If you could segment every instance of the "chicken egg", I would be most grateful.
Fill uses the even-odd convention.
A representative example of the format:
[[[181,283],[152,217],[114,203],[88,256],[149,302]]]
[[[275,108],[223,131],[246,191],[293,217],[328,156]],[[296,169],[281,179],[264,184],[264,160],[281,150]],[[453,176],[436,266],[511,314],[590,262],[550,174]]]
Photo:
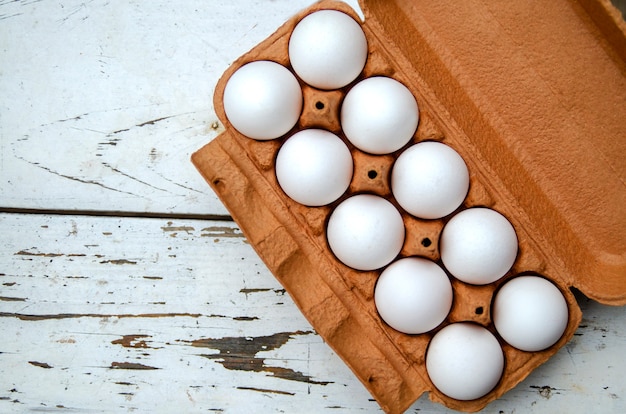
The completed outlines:
[[[444,227],[440,237],[440,249],[441,259],[446,269],[459,280],[473,285],[485,285],[493,282],[505,275],[512,266],[517,256],[518,246],[517,236],[513,227],[505,217],[494,210],[480,207],[465,210],[453,216]]]
[[[289,197],[302,204],[309,206],[320,206],[328,204],[338,199],[347,189],[351,181],[353,170],[353,162],[351,154],[347,146],[339,137],[328,131],[320,129],[306,129],[298,132],[286,140],[279,150],[276,161],[275,168],[277,179],[280,186]]]
[[[327,227],[327,238],[330,249],[341,262],[357,270],[372,270],[380,268],[390,263],[399,253],[404,243],[405,231],[403,220],[397,209],[387,200],[379,196],[368,194],[359,194],[346,199],[339,204],[331,214]]]
[[[423,258],[411,257],[398,260],[390,264],[381,274],[376,284],[374,297],[377,310],[382,319],[393,328],[401,332],[409,334],[418,334],[430,331],[443,322],[451,309],[453,293],[451,284],[445,272],[436,263]]]
[[[426,359],[426,367],[428,375],[436,388],[449,397],[459,400],[473,400],[482,397],[491,391],[498,383],[503,373],[504,365],[504,355],[501,347],[495,336],[485,328],[473,323],[462,322],[450,324],[438,332],[432,339],[427,350]]]
[[[310,14],[301,20],[294,29],[289,40],[289,56],[293,69],[302,80],[313,87],[326,90],[342,88],[354,80],[364,68],[368,53],[367,40],[362,28],[353,18],[342,12],[335,10],[321,10]]]
[[[539,276],[519,276],[505,283],[496,294],[493,307],[493,321],[497,331],[507,343],[523,351],[533,352],[543,350],[553,345],[561,338],[568,324],[568,308],[566,300],[561,292],[553,283]]]
[[[302,109],[303,99],[302,91],[296,77],[285,67],[275,62],[269,61],[256,61],[244,65],[235,71],[228,80],[224,90],[223,104],[227,118],[235,129],[247,137],[259,140],[268,140],[280,137],[285,134],[294,127],[298,120]]]
[[[361,150],[373,154],[387,154],[398,150],[410,141],[417,128],[419,117],[419,112],[417,102],[408,88],[396,80],[388,77],[378,76],[365,79],[356,84],[347,94],[342,105],[340,114],[342,126],[346,136],[351,143]]]
[[[435,219],[443,217],[451,213],[459,207],[467,194],[469,187],[469,173],[465,162],[455,150],[444,144],[437,142],[421,142],[410,147],[400,154],[393,166],[391,181],[392,192],[399,205],[411,214],[417,217],[427,219]]]

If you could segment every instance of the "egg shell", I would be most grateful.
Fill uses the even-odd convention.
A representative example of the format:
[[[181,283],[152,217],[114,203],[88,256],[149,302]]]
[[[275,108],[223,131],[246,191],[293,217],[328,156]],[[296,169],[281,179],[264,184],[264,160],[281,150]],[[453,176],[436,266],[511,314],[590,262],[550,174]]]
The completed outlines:
[[[510,274],[537,271],[560,287],[569,307],[569,325],[560,340],[545,351],[523,352],[503,342],[506,360],[504,377],[492,392],[477,400],[461,401],[443,395],[427,379],[423,360],[430,335],[405,335],[382,323],[371,298],[378,271],[364,272],[346,268],[328,250],[324,229],[332,206],[309,208],[289,199],[278,187],[272,167],[280,142],[248,140],[235,132],[223,112],[222,99],[225,82],[237,68],[252,60],[271,59],[289,67],[288,40],[295,25],[306,15],[326,7],[339,10],[360,20],[344,3],[322,0],[290,19],[277,32],[229,67],[215,89],[214,107],[226,131],[193,155],[193,162],[224,203],[256,251],[322,337],[348,365],[387,413],[403,413],[426,391],[432,400],[459,411],[478,411],[507,392],[558,351],[573,337],[582,314],[569,287],[576,286],[592,299],[615,305],[626,303],[623,251],[625,232],[618,232],[624,225],[624,193],[618,171],[623,157],[621,133],[626,126],[625,106],[614,103],[623,97],[623,61],[593,59],[595,52],[624,49],[618,23],[600,1],[585,1],[586,13],[563,13],[564,8],[535,8],[526,2],[490,3],[504,20],[498,20],[495,13],[476,13],[484,4],[461,8],[453,1],[408,3],[360,1],[366,18],[362,26],[368,38],[369,56],[361,77],[390,76],[409,86],[420,105],[420,122],[413,141],[436,140],[449,144],[461,154],[469,167],[471,184],[464,206],[494,208],[506,216],[516,228],[520,251]],[[340,135],[339,105],[350,86],[329,92],[303,85],[305,107],[296,128],[324,128]],[[449,322],[471,321],[490,327],[491,298],[501,281],[485,285],[469,285],[453,278],[455,297]],[[407,235],[401,256],[423,254],[438,261],[440,230],[446,220],[423,220],[404,213]],[[355,170],[349,193],[372,192],[391,199],[387,181],[390,163],[377,161],[353,147]],[[553,59],[510,59],[516,56],[546,56],[546,51]],[[552,41],[565,33],[570,43]],[[426,237],[433,243],[427,249],[421,243]],[[510,28],[516,32],[512,37],[503,33]],[[379,173],[373,179],[368,176],[369,170]],[[316,107],[317,101],[324,103],[323,111]],[[584,73],[570,70],[585,66]],[[536,36],[542,41],[522,41]]]
[[[432,330],[442,323],[450,311],[453,295],[451,284],[445,272],[435,263],[424,258],[412,257],[395,261],[384,270],[378,279],[374,296],[377,310],[384,321],[396,330],[409,334],[420,334]]]
[[[452,148],[442,143],[430,141],[416,144],[403,151],[398,157],[393,166],[391,181],[391,189],[394,197],[403,209],[415,216],[427,219],[435,219],[444,217],[452,213],[462,204],[469,189],[469,172],[465,163],[460,155]]]
[[[229,79],[224,90],[223,104],[225,113],[234,128],[247,137],[260,140],[266,140],[278,138],[285,134],[295,126],[301,113],[303,100],[301,88],[296,78],[287,68],[273,61],[256,61],[247,64],[238,69]]]
[[[328,131],[319,129],[307,129],[298,132],[287,139],[278,152],[275,166],[278,183],[288,196],[300,203],[309,206],[320,206],[335,202],[347,189],[351,181],[353,170],[353,163],[351,154],[347,146],[340,138]]]
[[[426,368],[430,379],[438,390],[450,397],[459,400],[473,400],[478,399],[489,393],[499,383],[504,367],[504,354],[496,337],[484,327],[471,323],[455,323],[442,328],[431,340],[426,357]]]
[[[472,284],[481,285],[492,283],[498,280],[508,272],[514,264],[518,250],[518,240],[514,228],[503,215],[492,209],[477,207],[464,210],[453,216],[443,229],[440,240],[440,251],[443,264],[450,273],[461,281]]]
[[[496,293],[492,311],[495,328],[505,341],[518,349],[529,352],[541,351],[553,345],[561,338],[567,326],[569,317],[567,303],[562,293],[554,284],[542,277],[526,275],[514,278],[506,282]]]
[[[367,78],[359,82],[347,93],[341,108],[341,123],[345,134],[350,142],[361,150],[373,154],[388,154],[398,150],[409,142],[416,130],[419,120],[419,111],[417,103],[411,91],[398,81],[390,77],[376,76]]]
[[[296,74],[308,84],[317,88],[328,90],[342,88],[354,80],[364,68],[368,52],[367,41],[361,26],[353,18],[346,14],[335,10],[322,10],[310,14],[301,20],[294,29],[290,37],[289,46],[289,56],[291,64]]]
[[[327,231],[328,244],[331,250],[342,263],[357,270],[372,270],[380,268],[388,264],[399,254],[404,242],[405,230],[402,218],[397,209],[388,201],[381,197],[369,194],[361,194],[350,197],[339,204],[331,214],[328,222]]]

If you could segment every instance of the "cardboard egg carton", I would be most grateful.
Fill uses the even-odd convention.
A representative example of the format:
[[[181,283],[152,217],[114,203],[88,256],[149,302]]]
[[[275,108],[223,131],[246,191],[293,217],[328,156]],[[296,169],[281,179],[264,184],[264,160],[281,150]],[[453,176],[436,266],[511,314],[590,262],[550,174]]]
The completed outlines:
[[[591,298],[610,305],[626,305],[626,61],[626,24],[606,0],[556,0],[536,7],[526,2],[460,1],[421,2],[361,0],[364,22],[345,3],[323,0],[293,17],[267,39],[236,61],[224,74],[215,89],[214,108],[227,130],[191,156],[195,165],[226,206],[248,240],[315,329],[354,372],[386,412],[401,413],[426,391],[430,399],[460,411],[476,412],[511,389],[571,339],[582,316],[571,289],[575,287]],[[470,320],[496,333],[490,315],[494,294],[502,283],[519,274],[539,274],[557,285],[567,300],[570,322],[558,343],[541,352],[521,352],[500,339],[506,361],[502,379],[490,393],[474,401],[457,401],[439,392],[430,381],[425,366],[426,349],[435,331],[418,335],[405,335],[387,326],[377,314],[372,294],[380,271],[354,271],[337,260],[328,247],[324,226],[337,203],[356,193],[375,193],[396,204],[389,186],[391,166],[401,150],[389,155],[370,155],[351,147],[355,172],[348,191],[339,201],[324,207],[305,207],[287,197],[277,183],[273,162],[282,143],[295,132],[308,128],[323,128],[343,137],[339,115],[341,103],[350,87],[362,79],[379,74],[401,81],[414,94],[420,109],[420,123],[410,145],[425,140],[441,141],[455,149],[464,159],[470,172],[470,191],[460,210],[483,205],[504,214],[515,228],[520,244],[514,267],[501,279],[487,286],[466,285],[451,276],[454,293],[453,307],[443,325]],[[226,119],[222,100],[226,82],[240,66],[256,60],[271,60],[290,68],[288,49],[289,34],[304,16],[321,9],[341,10],[360,22],[368,40],[369,54],[363,73],[347,87],[330,91],[317,90],[301,82],[304,100],[301,118],[292,131],[277,140],[256,141],[239,134]],[[407,232],[400,257],[421,256],[439,262],[438,240],[444,225],[454,214],[439,220],[420,220],[401,210]]]

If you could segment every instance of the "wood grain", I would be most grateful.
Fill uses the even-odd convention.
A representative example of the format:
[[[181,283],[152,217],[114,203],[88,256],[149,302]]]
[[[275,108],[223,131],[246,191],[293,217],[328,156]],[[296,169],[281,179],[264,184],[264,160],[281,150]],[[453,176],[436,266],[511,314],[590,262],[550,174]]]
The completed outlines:
[[[0,343],[0,412],[66,408],[82,412],[207,412],[249,412],[251,406],[265,412],[318,412],[333,408],[333,412],[381,412],[362,385],[314,331],[231,222],[130,218],[1,214],[0,219],[0,328],[4,338]],[[626,364],[620,356],[626,346],[626,308],[603,306],[578,296],[585,317],[572,342],[501,399],[487,406],[489,412],[544,412],[565,409],[569,412],[623,412],[626,392],[623,376]],[[422,397],[407,412],[443,413],[448,411]]]
[[[374,406],[360,384],[317,336],[232,223],[208,221],[173,222],[168,220],[99,218],[9,214],[0,216],[0,227],[5,235],[0,252],[1,285],[0,322],[5,338],[0,346],[0,408],[2,412],[61,406],[82,411],[96,406],[100,411],[131,409],[172,411],[184,406],[191,410],[222,409],[258,404],[267,396],[284,398],[315,393],[321,404],[338,405],[346,387],[356,388],[355,406]]]
[[[313,0],[169,1],[72,0],[62,1],[0,1],[0,212],[0,360],[0,413],[40,412],[135,413],[207,412],[246,413],[314,412],[373,413],[381,410],[354,375],[314,331],[232,222],[198,218],[225,218],[227,212],[189,162],[189,155],[223,130],[211,106],[214,84],[231,62],[272,33],[282,23]],[[622,355],[626,346],[626,309],[599,305],[578,295],[584,319],[572,341],[513,390],[487,407],[488,413],[626,412],[626,363]],[[449,413],[423,396],[407,411],[413,413]]]
[[[145,2],[69,0],[61,4],[41,1],[0,1],[0,60],[2,67],[0,78],[0,206],[43,209],[210,214],[226,214],[226,210],[204,183],[188,160],[191,153],[217,135],[222,128],[212,108],[213,89],[219,77],[232,61],[271,33],[287,18],[309,4],[311,0],[235,3],[227,1],[185,1],[174,4],[163,0]]]

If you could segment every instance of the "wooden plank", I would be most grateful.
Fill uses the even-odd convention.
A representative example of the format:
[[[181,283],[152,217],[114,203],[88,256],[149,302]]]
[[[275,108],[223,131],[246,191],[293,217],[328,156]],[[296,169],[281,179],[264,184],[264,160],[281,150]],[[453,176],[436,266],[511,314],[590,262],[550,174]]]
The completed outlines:
[[[261,2],[249,0],[239,2],[190,0],[172,3],[163,0],[144,2],[71,0],[64,2],[0,2],[0,61],[3,67],[0,76],[0,206],[14,208],[176,213],[181,214],[228,214],[190,163],[189,155],[223,130],[212,108],[213,88],[224,70],[238,57],[265,38],[296,12],[310,4],[312,0]]]
[[[47,215],[0,214],[0,331],[0,412],[67,409],[83,412],[137,411],[142,412],[249,412],[252,406],[259,412],[320,412],[331,408],[338,412],[381,412],[354,376],[313,330],[259,259],[233,223],[216,221]],[[626,364],[622,355],[626,345],[626,307],[604,307],[580,296],[584,319],[573,340],[508,394],[488,407],[489,412],[621,412],[625,411],[626,383],[623,377]],[[449,412],[441,406],[430,403],[424,395],[407,412],[434,413]]]
[[[353,407],[375,407],[365,390],[315,333],[231,222],[197,221],[172,222],[168,220],[89,217],[78,217],[1,214],[0,228],[4,236],[0,248],[0,321],[5,340],[0,342],[0,408],[2,412],[61,406],[81,411],[130,409],[176,411],[223,409],[265,404],[297,407],[303,403],[293,395],[317,395],[307,403],[320,406],[345,404],[344,388],[354,389],[349,398]]]
[[[234,3],[228,0],[171,2],[155,0],[145,4],[120,1],[92,1],[72,0],[61,3],[34,1],[0,1],[0,63],[0,204],[1,208],[13,208],[175,213],[180,214],[228,214],[188,161],[189,155],[223,130],[212,108],[213,89],[218,79],[231,62],[264,39],[296,12],[311,4],[313,0],[286,0],[266,2],[243,0]],[[358,9],[357,0],[348,0],[348,4]]]

